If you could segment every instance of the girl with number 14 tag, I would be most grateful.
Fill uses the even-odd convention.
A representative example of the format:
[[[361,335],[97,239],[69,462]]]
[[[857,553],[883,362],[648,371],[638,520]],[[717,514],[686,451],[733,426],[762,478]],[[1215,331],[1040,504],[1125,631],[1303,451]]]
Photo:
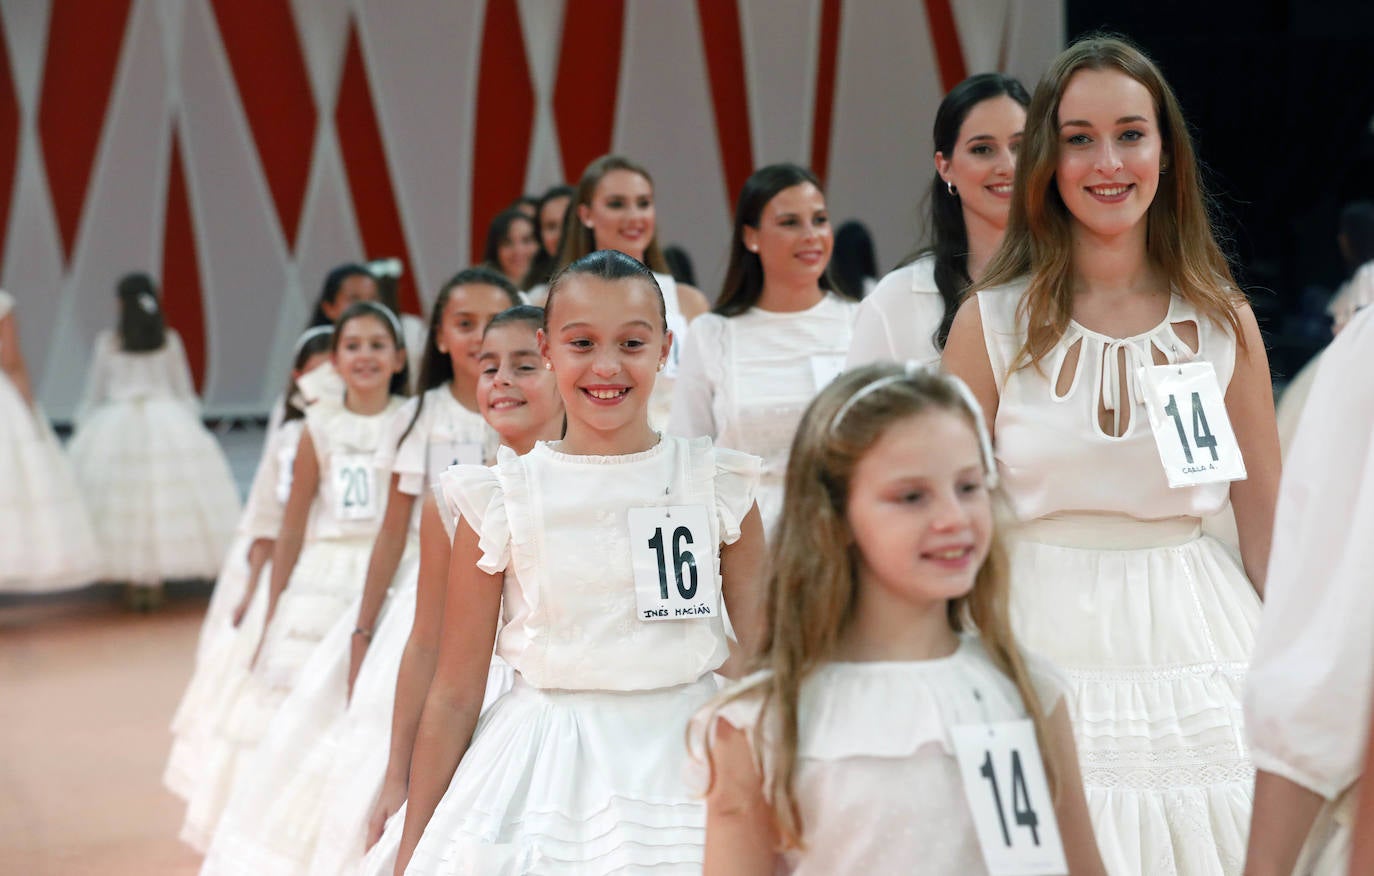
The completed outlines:
[[[910,365],[868,365],[846,372],[818,395],[802,418],[788,469],[778,541],[773,545],[762,668],[698,713],[689,732],[689,745],[709,770],[706,869],[708,876],[859,873],[994,874],[1103,873],[1087,812],[1061,678],[1046,664],[1020,651],[1009,627],[1006,561],[994,534],[991,491],[997,477],[981,413],[962,382]]]

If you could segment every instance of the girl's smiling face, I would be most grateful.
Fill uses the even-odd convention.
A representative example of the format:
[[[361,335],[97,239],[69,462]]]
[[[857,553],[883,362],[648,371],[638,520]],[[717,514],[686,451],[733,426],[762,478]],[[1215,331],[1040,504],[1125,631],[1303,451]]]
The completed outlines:
[[[480,370],[478,361],[484,329],[494,316],[512,306],[510,299],[503,290],[495,286],[480,283],[456,286],[449,291],[434,342],[439,351],[450,357],[456,374],[462,374],[475,382]]]
[[[398,348],[390,326],[383,316],[375,314],[362,314],[351,318],[338,329],[338,335],[333,355],[334,366],[350,392],[362,394],[377,392],[387,392],[392,376],[400,372],[406,363],[404,351]]]
[[[938,151],[935,156],[936,170],[945,182],[954,186],[966,217],[972,214],[995,228],[1005,228],[1009,217],[1016,159],[1026,119],[1026,110],[1009,96],[1002,95],[979,102],[971,108],[960,127],[957,141],[948,156]]]
[[[540,330],[540,348],[545,361],[552,365],[571,426],[575,420],[602,434],[638,424],[647,424],[646,408],[658,368],[667,359],[672,335],[665,330],[660,295],[643,279],[604,280],[581,273],[566,277],[548,303],[546,318],[547,330]]]
[[[477,400],[480,413],[501,436],[504,444],[514,447],[527,443],[525,439],[542,433],[550,422],[562,415],[562,405],[556,379],[551,371],[544,368],[538,346],[537,329],[523,321],[513,321],[488,329],[483,340],[479,358],[481,373],[477,388]]]
[[[618,169],[607,172],[595,187],[590,205],[579,205],[577,209],[579,219],[593,231],[596,249],[614,249],[642,261],[646,251],[654,237],[656,222],[653,186],[643,175],[629,170]]]

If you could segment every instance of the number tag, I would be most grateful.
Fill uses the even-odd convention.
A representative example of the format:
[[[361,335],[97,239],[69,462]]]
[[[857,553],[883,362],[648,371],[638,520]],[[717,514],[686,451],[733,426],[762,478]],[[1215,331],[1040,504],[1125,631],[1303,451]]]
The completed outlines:
[[[1145,392],[1149,420],[1170,488],[1246,479],[1246,472],[1243,459],[1236,441],[1213,365],[1209,362],[1193,362],[1181,364],[1143,367],[1138,373]]]
[[[333,508],[336,519],[352,521],[375,519],[379,515],[380,509],[373,455],[364,453],[335,453],[331,460],[331,476],[333,491]]]
[[[669,312],[667,316],[667,326],[673,335],[673,340],[662,371],[659,376],[669,379],[675,379],[680,362],[681,352],[686,342],[688,330],[688,323],[684,316],[677,312]]]
[[[630,509],[628,519],[631,540],[637,605],[641,621],[675,620],[716,617],[720,614],[716,566],[716,545],[711,542],[707,510],[704,504]]]
[[[1027,719],[1000,723],[957,726],[950,728],[964,788],[987,869],[992,876],[1059,876],[1068,872],[1051,797],[1031,720]]]
[[[484,450],[481,442],[435,441],[429,444],[426,475],[429,482],[433,482],[452,465],[465,464],[480,465],[484,463]]]
[[[842,354],[828,355],[813,355],[809,357],[815,389],[818,392],[822,390],[844,371],[846,356]]]

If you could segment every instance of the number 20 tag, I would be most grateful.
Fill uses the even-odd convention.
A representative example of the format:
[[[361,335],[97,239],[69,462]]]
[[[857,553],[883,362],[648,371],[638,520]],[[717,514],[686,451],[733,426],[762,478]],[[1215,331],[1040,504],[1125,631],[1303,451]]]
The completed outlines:
[[[642,621],[679,620],[720,616],[716,569],[716,545],[711,542],[707,510],[704,504],[630,509],[628,513],[638,614]]]
[[[366,453],[335,453],[331,459],[331,471],[334,515],[337,519],[353,521],[374,519],[380,514],[380,504],[377,489],[373,455]]]
[[[1246,472],[1242,455],[1237,444],[1213,364],[1206,361],[1143,367],[1138,374],[1144,389],[1149,420],[1170,488],[1246,479]]]
[[[987,869],[992,876],[1061,876],[1068,872],[1051,797],[1031,720],[1022,720],[999,723],[966,725],[950,728],[966,796]]]

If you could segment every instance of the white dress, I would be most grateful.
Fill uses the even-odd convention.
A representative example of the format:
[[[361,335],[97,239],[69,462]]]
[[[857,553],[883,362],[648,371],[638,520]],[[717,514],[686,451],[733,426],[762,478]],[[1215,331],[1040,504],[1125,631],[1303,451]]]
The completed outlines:
[[[962,725],[1023,720],[1029,715],[1013,682],[997,668],[976,636],[963,636],[955,653],[945,658],[910,662],[834,662],[821,665],[802,682],[798,707],[798,747],[793,789],[801,818],[806,849],[783,852],[777,873],[799,875],[924,873],[975,876],[987,873],[966,799],[950,728]],[[771,786],[780,727],[774,711],[764,717],[766,670],[746,678],[733,689],[742,693],[722,706],[713,703],[695,716],[689,733],[696,777],[703,792],[709,779],[705,748],[720,719],[744,732],[765,780],[765,795]],[[1062,696],[1065,683],[1047,663],[1027,659],[1042,707],[1048,715]]]
[[[1326,352],[1285,467],[1276,511],[1264,609],[1245,692],[1247,730],[1256,767],[1301,785],[1331,801],[1313,829],[1299,874],[1346,874],[1357,781],[1360,777],[1374,684],[1374,596],[1370,571],[1374,564],[1374,422],[1374,311],[1357,314]]]
[[[246,613],[238,628],[232,625],[232,614],[247,589],[249,572],[248,551],[256,538],[276,539],[284,506],[290,487],[293,462],[305,422],[299,418],[274,427],[270,422],[245,510],[216,582],[201,630],[195,657],[195,667],[172,721],[173,745],[163,777],[164,785],[187,801],[191,798],[198,783],[215,717],[219,714],[224,691],[237,688],[236,676],[246,674],[265,611]],[[261,569],[258,586],[261,591],[270,577],[270,560]],[[245,626],[252,630],[251,634],[240,635]],[[273,423],[279,421],[274,407]]]
[[[846,367],[850,368],[875,362],[904,362],[912,360],[922,363],[936,362],[941,357],[933,339],[944,318],[944,303],[934,279],[934,255],[927,255],[884,276],[873,291],[861,302],[856,315]]]
[[[384,778],[397,671],[413,618],[418,568],[418,523],[420,503],[415,503],[407,547],[378,620],[350,702],[346,697],[346,680],[361,594],[340,616],[313,655],[300,680],[273,719],[256,751],[248,758],[206,858],[202,872],[261,875],[306,872],[316,851],[330,856],[354,851],[361,858],[367,815]],[[376,453],[377,468],[397,477],[399,492],[416,497],[450,465],[458,461],[481,464],[493,458],[497,437],[480,415],[461,406],[446,383],[406,402],[393,416]],[[327,810],[331,813],[329,837],[320,835]],[[339,827],[340,808],[357,822]],[[322,872],[339,873],[343,857]]]
[[[1039,368],[1007,372],[1024,337],[1016,312],[1024,282],[977,293],[989,358],[1001,390],[996,419],[996,453],[1004,491],[1019,524],[1012,532],[1012,604],[1020,641],[1066,673],[1089,809],[1104,862],[1112,874],[1239,874],[1245,853],[1254,774],[1242,734],[1241,689],[1259,615],[1258,597],[1237,561],[1220,543],[1200,531],[1200,518],[1220,512],[1229,496],[1227,483],[1169,489],[1138,385],[1123,399],[1115,390],[1122,354],[1130,382],[1157,350],[1171,363],[1197,358],[1214,364],[1223,393],[1234,370],[1236,346],[1232,337],[1176,295],[1162,324],[1139,336],[1115,340],[1072,323]],[[1129,406],[1129,420],[1122,437],[1109,437],[1098,424],[1098,408],[1105,397],[1118,411]],[[1056,381],[1071,351],[1081,352],[1067,393],[1056,395]],[[1185,322],[1196,326],[1201,349],[1196,357],[1172,327]]]
[[[376,467],[375,458],[391,419],[404,400],[393,396],[383,412],[373,415],[353,414],[337,396],[319,399],[307,409],[305,420],[319,466],[319,484],[300,554],[271,622],[262,633],[261,651],[256,665],[217,721],[200,786],[191,799],[181,838],[204,852],[222,816],[227,800],[246,764],[246,757],[261,741],[277,711],[297,684],[307,676],[307,663],[335,624],[361,593],[373,541],[385,511],[389,471]],[[361,508],[367,516],[344,517],[361,481],[355,477],[351,491],[344,468],[357,472],[360,467],[372,469],[370,497]],[[259,591],[267,592],[269,582],[261,582]]]
[[[42,410],[36,404],[30,407],[4,372],[0,370],[0,558],[0,592],[49,592],[91,583],[100,578],[104,569],[98,542],[72,468]],[[8,318],[15,300],[0,290],[0,323]]]
[[[503,448],[494,469],[458,466],[441,478],[445,495],[477,533],[482,554],[477,566],[490,574],[506,571],[497,653],[518,672],[513,687],[484,714],[446,792],[424,831],[407,871],[411,874],[605,874],[617,872],[701,873],[705,807],[685,786],[685,731],[691,715],[716,691],[712,673],[729,656],[725,622],[720,616],[649,622],[640,619],[635,593],[628,519],[632,508],[692,505],[703,509],[708,531],[696,559],[704,581],[721,582],[712,546],[736,542],[757,482],[758,459],[712,447],[710,440],[664,436],[652,449],[622,456],[571,456],[542,443],[522,458]]]
[[[215,577],[224,561],[240,512],[239,497],[224,452],[202,424],[183,345],[176,331],[168,327],[164,347],[148,352],[124,352],[113,329],[98,335],[83,397],[77,412],[77,426],[69,451],[105,557],[105,578],[148,586],[163,580]]]
[[[668,432],[686,437],[709,436],[719,446],[748,452],[764,459],[757,504],[770,539],[781,512],[783,488],[790,447],[801,416],[815,395],[841,371],[850,346],[851,328],[859,304],[828,293],[818,303],[804,312],[780,313],[754,308],[734,318],[707,313],[694,321],[679,371]]]

